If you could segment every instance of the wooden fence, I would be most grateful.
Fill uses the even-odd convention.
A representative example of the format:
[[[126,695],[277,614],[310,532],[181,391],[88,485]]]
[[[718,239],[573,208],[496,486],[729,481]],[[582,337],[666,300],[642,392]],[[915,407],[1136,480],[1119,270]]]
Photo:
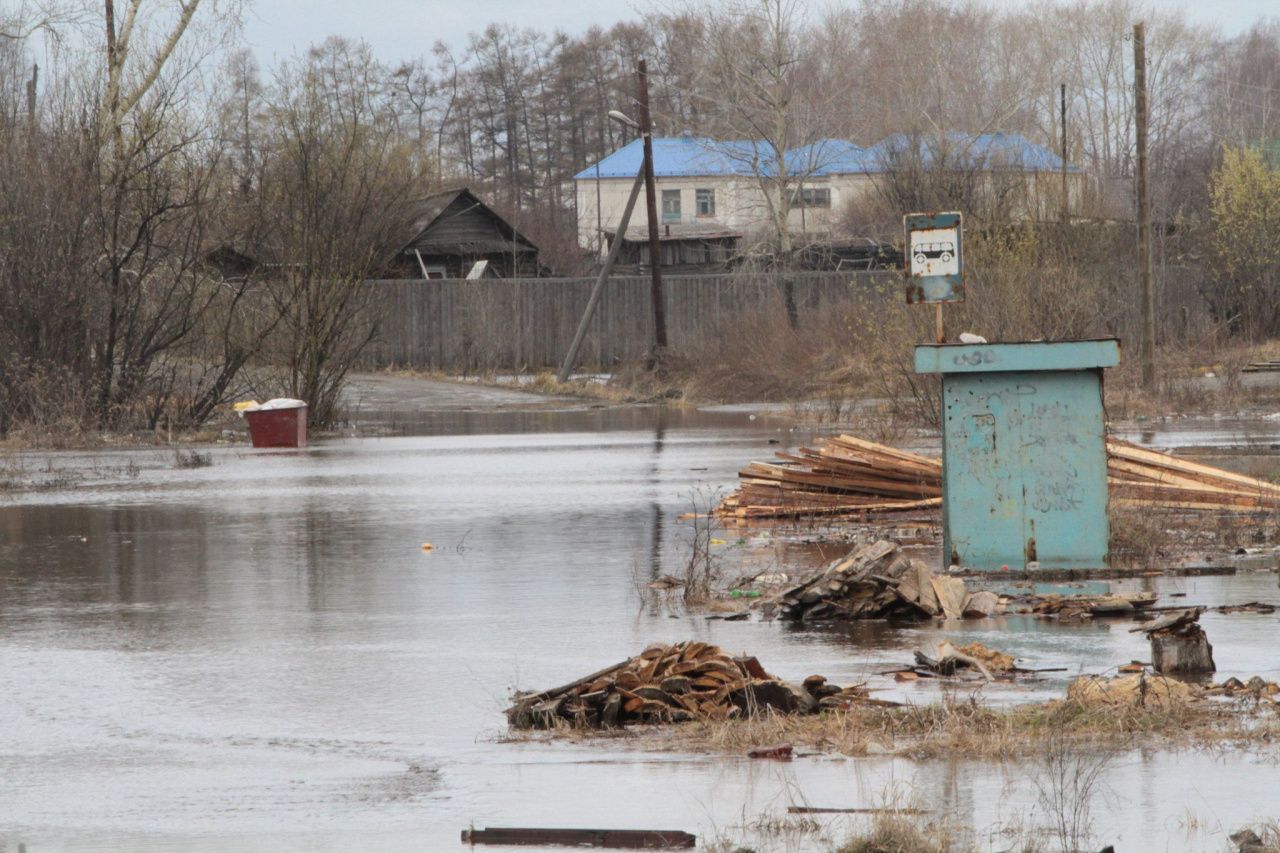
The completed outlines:
[[[376,292],[379,334],[364,355],[368,366],[394,365],[451,370],[530,370],[559,367],[586,306],[594,280],[589,278],[554,279],[422,280],[383,280],[367,282]],[[663,277],[669,346],[677,352],[718,331],[722,324],[748,310],[783,309],[781,279],[772,275],[701,275]],[[645,355],[653,338],[649,277],[621,275],[608,281],[577,359],[579,370],[607,370]],[[901,274],[891,272],[859,273],[821,272],[792,274],[796,303],[802,312],[859,298],[880,299],[897,292]]]
[[[370,280],[380,331],[362,359],[368,367],[402,366],[452,371],[537,370],[558,367],[573,337],[595,280],[590,278],[435,280]],[[669,346],[678,353],[718,333],[725,324],[751,311],[783,311],[782,278],[776,274],[664,276]],[[653,341],[649,277],[619,275],[608,282],[578,357],[577,370],[609,370],[644,356]],[[903,301],[900,272],[809,272],[790,275],[801,318],[827,306],[874,305],[884,300]],[[1209,324],[1207,308],[1199,292],[1203,273],[1195,268],[1160,269],[1159,323],[1162,336],[1188,340]],[[1135,344],[1139,333],[1137,300],[1128,297],[1128,282],[1116,282],[1117,294],[1101,311],[1097,332],[1115,334]]]

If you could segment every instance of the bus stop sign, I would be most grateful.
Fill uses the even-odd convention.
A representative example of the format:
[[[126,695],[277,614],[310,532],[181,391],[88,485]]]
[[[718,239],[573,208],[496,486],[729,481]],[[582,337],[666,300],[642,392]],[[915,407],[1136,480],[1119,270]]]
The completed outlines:
[[[930,214],[909,214],[904,217],[904,249],[907,280],[906,296],[908,304],[955,302],[964,302],[961,213],[957,212]]]

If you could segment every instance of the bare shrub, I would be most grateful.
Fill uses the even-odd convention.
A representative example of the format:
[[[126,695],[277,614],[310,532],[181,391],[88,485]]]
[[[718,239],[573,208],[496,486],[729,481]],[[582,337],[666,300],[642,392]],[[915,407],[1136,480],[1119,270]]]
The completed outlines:
[[[212,455],[206,452],[202,453],[196,449],[186,450],[179,448],[175,450],[175,458],[174,467],[180,469],[195,469],[209,467],[213,464]]]
[[[1091,821],[1092,807],[1095,798],[1105,792],[1105,774],[1115,760],[1115,752],[1109,748],[1093,748],[1070,742],[1058,732],[1050,731],[1043,741],[1043,751],[1035,769],[1028,774],[1037,791],[1039,803],[1053,823],[1053,829],[1063,853],[1073,853],[1083,849],[1093,836]]]
[[[720,576],[720,562],[713,550],[713,533],[719,524],[710,511],[719,504],[723,496],[718,489],[703,487],[692,490],[690,497],[689,553],[684,572],[683,598],[686,605],[704,603],[710,599],[715,582]]]

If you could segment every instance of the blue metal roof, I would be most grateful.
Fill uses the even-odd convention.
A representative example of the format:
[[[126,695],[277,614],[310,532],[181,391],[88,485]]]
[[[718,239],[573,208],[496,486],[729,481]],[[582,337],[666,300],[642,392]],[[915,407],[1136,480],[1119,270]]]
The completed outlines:
[[[917,149],[924,164],[932,163],[939,148],[945,147],[946,163],[995,168],[1021,169],[1027,171],[1058,171],[1063,161],[1056,153],[1017,134],[969,134],[945,133],[943,143],[929,136],[914,138],[904,134],[895,134],[866,149],[842,139],[825,139],[786,152],[786,161],[793,174],[821,176],[891,171],[895,163]],[[662,177],[752,176],[758,174],[769,175],[774,172],[773,151],[767,144],[748,141],[719,141],[703,137],[653,138],[655,176]],[[599,161],[599,178],[633,178],[641,167],[642,141],[637,139]],[[595,163],[574,176],[584,181],[597,176]],[[1079,172],[1078,167],[1068,166],[1068,171]]]
[[[905,158],[918,158],[923,165],[930,166],[939,158],[948,166],[993,169],[1018,169],[1031,172],[1061,170],[1063,161],[1060,156],[1044,146],[1033,143],[1019,134],[993,133],[975,134],[948,132],[940,138],[930,135],[911,136],[906,134],[894,134],[867,149],[866,153],[873,163],[873,168],[867,171],[891,171],[894,164]],[[1079,172],[1079,167],[1068,165],[1068,171]]]

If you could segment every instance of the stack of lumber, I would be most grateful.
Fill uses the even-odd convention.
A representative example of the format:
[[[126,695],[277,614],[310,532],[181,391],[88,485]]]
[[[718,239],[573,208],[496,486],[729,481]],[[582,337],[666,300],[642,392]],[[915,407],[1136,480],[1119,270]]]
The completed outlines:
[[[801,685],[787,683],[768,674],[754,657],[735,657],[712,645],[694,640],[671,645],[655,644],[637,656],[560,687],[519,698],[506,714],[513,728],[611,728],[633,723],[667,723],[704,719],[719,720],[748,716],[767,710],[790,714],[842,707],[867,699],[862,687],[842,688],[828,684],[822,676],[811,676]]]
[[[865,517],[934,509],[941,506],[942,470],[941,461],[843,434],[820,442],[817,448],[802,447],[794,453],[777,453],[778,463],[753,462],[740,472],[740,487],[717,506],[716,514],[722,518],[757,519],[820,516],[846,516]],[[1176,509],[1244,511],[1280,507],[1280,486],[1250,477],[1112,439],[1107,442],[1109,492],[1112,500],[1122,506],[1158,506]]]
[[[725,499],[718,509],[719,514],[741,518],[759,518],[834,514],[838,515],[930,509],[941,507],[941,464],[939,460],[907,452],[842,434],[822,441],[817,449],[802,447],[794,454],[780,452],[776,454],[783,464],[752,462],[740,474],[740,488]]]
[[[1229,510],[1246,511],[1280,507],[1280,487],[1266,481],[1140,447],[1130,443],[1113,439],[1108,441],[1108,481],[1111,500],[1125,506],[1146,506],[1155,505],[1178,509]]]

